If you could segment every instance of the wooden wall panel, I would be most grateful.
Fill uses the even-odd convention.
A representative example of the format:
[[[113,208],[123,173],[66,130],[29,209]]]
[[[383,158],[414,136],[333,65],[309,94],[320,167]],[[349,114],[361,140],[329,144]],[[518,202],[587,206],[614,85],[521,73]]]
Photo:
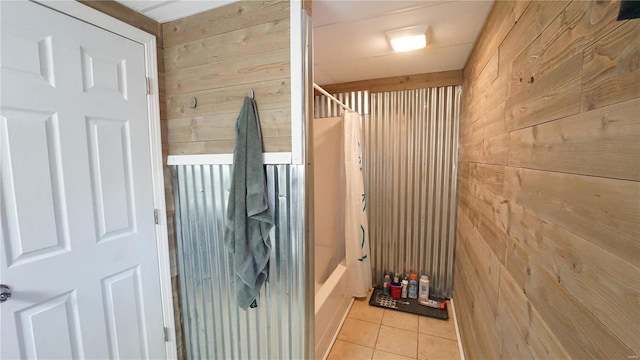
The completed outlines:
[[[482,120],[478,120],[463,127],[461,125],[460,134],[460,154],[459,152],[460,161],[482,162],[483,158],[483,143],[482,138],[483,128],[483,124]]]
[[[518,129],[575,114],[580,110],[581,73],[582,54],[577,54],[555,68],[536,77],[523,78],[523,83],[530,85],[506,99],[505,119],[510,129]],[[512,86],[512,91],[516,86]]]
[[[494,330],[496,327],[496,317],[493,310],[497,307],[491,307],[491,301],[495,301],[495,299],[488,299],[484,296],[483,287],[484,285],[478,277],[476,272],[470,271],[464,271],[457,267],[471,261],[463,247],[456,247],[456,269],[455,273],[460,275],[454,286],[454,293],[461,293],[460,299],[463,310],[465,322],[469,322],[471,324],[464,324],[470,329],[472,334],[465,332],[471,336],[475,345],[475,352],[465,352],[465,357],[472,359],[496,359],[500,356],[502,344],[502,340],[498,337],[498,333]]]
[[[492,36],[480,36],[477,40],[474,48],[464,69],[464,78],[475,79],[482,71],[511,29],[518,20],[522,14],[523,6],[526,8],[527,4],[518,4],[518,1],[512,0],[495,2],[480,33],[484,34],[491,32]]]
[[[233,153],[234,143],[234,126],[244,98],[250,89],[254,91],[262,128],[264,151],[291,152],[289,19],[289,3],[285,1],[242,1],[219,8],[163,24],[166,77],[166,108],[168,123],[169,154]],[[189,102],[194,96],[197,100],[197,108],[190,108]]]
[[[473,163],[468,165],[474,170],[472,171],[474,179],[479,186],[481,186],[495,194],[501,194],[503,188],[505,167],[479,163]]]
[[[245,84],[286,78],[289,74],[289,49],[281,49],[254,56],[241,57],[227,61],[215,62],[208,64],[174,70],[166,73],[166,90],[169,95],[188,93],[213,89],[227,88],[239,84]],[[251,85],[245,88],[249,89]]]
[[[464,212],[472,228],[476,229],[480,236],[476,238],[485,240],[497,259],[504,265],[506,257],[507,235],[509,216],[508,202],[501,196],[504,176],[504,167],[475,163],[464,163],[463,169],[463,177],[459,176],[458,198],[460,213]],[[469,204],[470,199],[478,200]],[[462,220],[461,225],[466,223]],[[464,177],[464,182],[460,179]]]
[[[505,197],[509,199],[510,203],[520,205],[532,210],[541,216],[594,243],[604,249],[636,265],[640,265],[640,200],[640,182],[618,180],[599,177],[581,176],[557,172],[550,172],[509,167],[506,171],[505,190]]]
[[[516,329],[516,333],[509,334],[511,340],[515,342],[518,346],[523,346],[522,341],[524,341],[527,349],[518,349],[519,353],[529,355],[533,358],[538,359],[564,359],[569,358],[569,356],[557,339],[546,325],[536,310],[531,305],[526,295],[526,290],[515,282],[506,268],[502,268],[501,273],[499,299],[499,307],[498,322],[503,321],[499,318],[510,316]],[[509,350],[510,345],[504,340],[502,358],[507,359],[519,359],[519,357],[513,357],[509,355],[514,351]],[[500,329],[504,335],[506,330]],[[514,339],[516,334],[520,339]],[[503,350],[507,350],[506,354]]]
[[[461,250],[464,250],[464,256],[477,265],[474,269],[473,276],[482,286],[478,287],[484,292],[485,298],[490,305],[485,311],[491,311],[492,315],[497,314],[497,297],[491,296],[498,291],[499,277],[499,272],[501,265],[496,256],[485,242],[479,241],[481,237],[477,230],[465,216],[462,216],[460,221],[458,222],[460,231],[459,233]]]
[[[273,49],[289,49],[289,31],[290,25],[288,16],[283,18],[277,19],[245,28],[187,42],[177,46],[172,46],[167,49],[166,60],[166,67],[168,71],[200,65],[223,61],[227,59],[254,55],[263,53],[266,46]]]
[[[534,126],[511,132],[509,150],[509,165],[513,166],[554,171],[562,171],[577,174],[590,175],[640,181],[640,163],[637,158],[640,153],[640,99],[636,98],[631,100],[591,111],[581,113],[552,122]]]
[[[524,283],[519,284],[527,294],[527,298],[533,308],[538,311],[542,319],[553,332],[570,356],[578,359],[593,358],[623,358],[636,352],[629,347],[632,344],[625,344],[607,327],[602,324],[579,300],[568,291],[565,285],[550,273],[541,262],[541,258],[533,256],[524,248],[518,255],[526,254],[526,258],[521,260],[525,265]],[[516,269],[510,269],[510,260],[511,254],[509,254],[507,268],[510,273]]]
[[[191,93],[178,94],[167,97],[168,116],[174,119],[181,119],[212,114],[232,114],[237,111],[242,105],[244,97],[246,94],[247,85],[238,85],[201,91],[197,92],[198,105],[195,109],[188,106],[190,98],[195,95]],[[261,101],[258,111],[265,110],[284,109],[290,104],[290,83],[289,79],[277,79],[253,84],[251,88],[254,90],[255,98],[269,101]]]
[[[640,20],[615,21],[620,1],[568,1],[496,2],[464,70],[458,186],[458,214],[454,292],[465,356],[472,358],[630,358],[640,354],[640,208]],[[490,314],[478,314],[481,306]]]
[[[503,64],[510,64],[513,59],[522,53],[547,27],[553,20],[557,18],[558,13],[568,6],[571,1],[557,1],[549,2],[533,1],[530,6],[527,6],[524,12],[512,29],[507,35],[502,43],[499,47],[500,53],[500,62]],[[519,75],[515,71],[514,76]]]
[[[455,284],[454,285],[454,294],[456,294],[456,315],[458,319],[466,319],[466,321],[458,321],[459,331],[466,335],[459,339],[464,349],[473,349],[476,351],[472,354],[466,354],[465,358],[478,358],[480,345],[477,338],[478,334],[472,323],[472,311],[475,307],[473,294],[468,289],[466,277],[457,277]],[[461,261],[456,260],[454,264],[454,272],[458,273],[462,271]]]
[[[615,255],[600,248],[596,245],[577,236],[555,224],[546,221],[535,213],[516,205],[511,205],[511,212],[513,220],[510,233],[516,240],[517,244],[525,249],[526,253],[533,254],[543,268],[549,273],[573,295],[597,318],[636,351],[640,348],[640,339],[636,335],[640,333],[640,309],[637,305],[640,286],[640,270],[631,263],[620,259]],[[616,306],[611,306],[611,299],[615,299]],[[597,289],[601,290],[592,294],[591,289]]]
[[[165,48],[188,43],[192,41],[222,34],[231,31],[248,28],[259,24],[268,23],[275,20],[289,18],[289,2],[285,0],[242,1],[163,24],[164,44]]]
[[[541,2],[533,3],[552,10],[558,10],[565,7],[549,24],[547,28],[519,55],[513,60],[510,93],[511,95],[533,85],[531,78],[535,80],[542,77],[548,72],[567,62],[575,55],[581,53],[585,46],[622,24],[615,21],[619,5],[618,1],[610,2],[575,1],[570,4],[553,2],[547,3]]]
[[[605,36],[602,41],[589,47],[584,52],[582,107],[583,111],[594,109],[621,101],[640,97],[640,73],[638,69],[640,62],[640,55],[637,50],[640,46],[640,27],[637,20],[633,22],[628,22]]]
[[[468,99],[475,98],[484,100],[466,103],[463,109],[465,113],[461,113],[461,123],[471,123],[489,116],[488,114],[493,110],[502,102],[501,111],[504,112],[504,94],[505,88],[500,83],[504,78],[498,79],[498,64],[499,54],[496,50],[485,67],[478,76],[479,79],[477,84],[484,84],[480,86],[471,85],[464,90],[468,97],[463,97],[463,102]]]

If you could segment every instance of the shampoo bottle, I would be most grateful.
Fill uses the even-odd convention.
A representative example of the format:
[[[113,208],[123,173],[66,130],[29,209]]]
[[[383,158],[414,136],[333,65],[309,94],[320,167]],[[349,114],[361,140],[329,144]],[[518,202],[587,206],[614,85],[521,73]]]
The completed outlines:
[[[419,303],[424,305],[428,302],[429,298],[429,283],[430,285],[429,279],[426,275],[422,275],[419,282]]]

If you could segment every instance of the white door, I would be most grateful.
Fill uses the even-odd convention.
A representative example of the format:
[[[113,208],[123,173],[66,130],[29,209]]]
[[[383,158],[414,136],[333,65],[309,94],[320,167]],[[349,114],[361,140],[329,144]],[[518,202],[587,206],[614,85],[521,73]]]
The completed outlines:
[[[123,358],[136,359],[165,357],[158,260],[153,211],[153,198],[143,45],[31,2],[1,1],[0,183],[0,283],[12,287],[12,297],[0,304],[0,355],[2,359],[25,358]]]

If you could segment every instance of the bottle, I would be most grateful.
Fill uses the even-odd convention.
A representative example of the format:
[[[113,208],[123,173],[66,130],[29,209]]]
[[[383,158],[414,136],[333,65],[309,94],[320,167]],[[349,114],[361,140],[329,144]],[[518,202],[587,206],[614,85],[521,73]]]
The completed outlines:
[[[413,299],[417,299],[418,286],[417,275],[418,274],[412,273],[411,272],[408,288],[408,297]]]
[[[423,274],[420,278],[419,285],[419,303],[424,304],[422,305],[426,304],[429,299],[429,280],[428,276],[424,275]]]
[[[439,302],[434,300],[428,299],[426,302],[422,303],[422,302],[419,304],[424,305],[441,310],[445,310],[445,302]]]
[[[398,276],[395,276],[393,281],[391,284],[391,296],[395,299],[400,299],[401,297],[401,284],[399,280]]]
[[[401,298],[405,298],[406,299],[408,295],[408,285],[409,283],[406,277],[402,280],[401,285]]]
[[[386,274],[383,281],[383,293],[386,295],[390,295],[390,291],[391,281],[390,276],[387,274]]]

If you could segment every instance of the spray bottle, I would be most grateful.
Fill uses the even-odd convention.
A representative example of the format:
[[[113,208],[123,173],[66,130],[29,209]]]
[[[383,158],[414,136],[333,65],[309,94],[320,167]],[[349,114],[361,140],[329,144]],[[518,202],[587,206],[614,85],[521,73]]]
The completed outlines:
[[[406,277],[402,280],[401,285],[401,298],[405,298],[406,299],[408,295],[408,285],[409,283]]]
[[[399,280],[398,276],[395,276],[393,281],[391,284],[391,296],[395,299],[400,299],[401,297],[401,284]]]
[[[390,295],[391,280],[389,275],[387,274],[386,274],[383,281],[383,293],[386,295]]]
[[[411,272],[408,288],[408,297],[413,299],[417,299],[418,288],[417,275],[418,274],[412,273]]]

